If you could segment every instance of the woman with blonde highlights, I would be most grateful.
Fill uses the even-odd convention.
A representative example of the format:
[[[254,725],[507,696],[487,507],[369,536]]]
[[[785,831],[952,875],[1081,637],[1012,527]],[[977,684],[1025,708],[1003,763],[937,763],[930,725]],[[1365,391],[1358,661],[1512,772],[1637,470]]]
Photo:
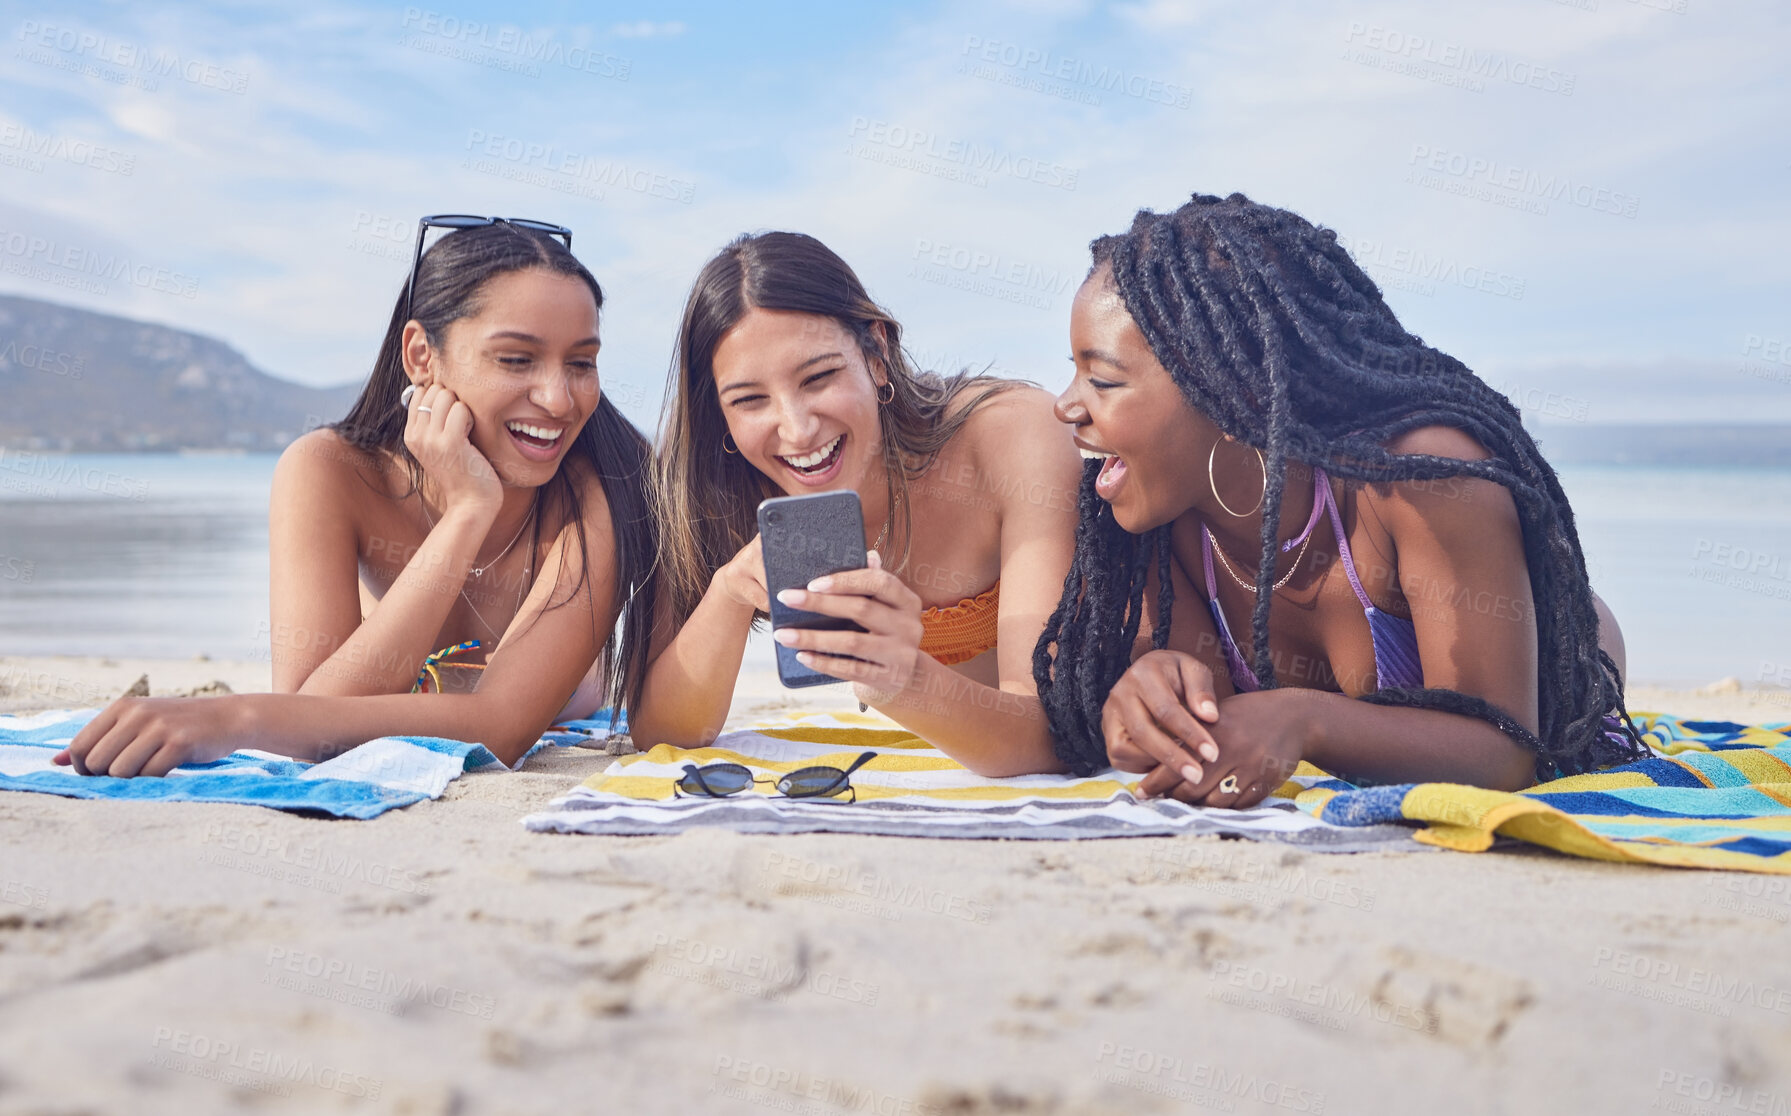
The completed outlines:
[[[864,632],[785,630],[775,633],[807,666],[853,683],[858,697],[981,774],[1006,775],[1060,770],[1031,677],[1034,646],[1060,593],[1072,554],[1080,464],[1042,389],[988,376],[917,374],[904,355],[899,324],[873,301],[847,263],[811,236],[775,231],[738,239],[704,265],[685,308],[655,472],[663,597],[642,699],[630,717],[636,740],[698,747],[714,739],[725,719],[751,626],[769,607],[755,516],[761,499],[850,489],[863,503],[869,565],[779,597],[793,607],[854,620]]]

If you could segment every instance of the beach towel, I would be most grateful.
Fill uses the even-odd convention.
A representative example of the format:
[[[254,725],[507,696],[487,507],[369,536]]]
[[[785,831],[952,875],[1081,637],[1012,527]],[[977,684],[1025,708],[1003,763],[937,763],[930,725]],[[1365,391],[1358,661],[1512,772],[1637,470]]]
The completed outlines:
[[[1437,847],[1473,852],[1487,850],[1497,834],[1587,858],[1672,866],[1791,874],[1791,722],[1756,725],[1683,719],[1651,712],[1631,715],[1656,756],[1600,772],[1555,780],[1515,794],[1452,784],[1419,784],[1358,788],[1337,780],[1317,780],[1294,794],[1297,806],[1315,817],[1340,826],[1375,826],[1401,821],[1423,825],[1415,839]]]
[[[29,791],[81,798],[232,803],[292,810],[310,810],[345,818],[368,818],[442,794],[448,784],[466,771],[497,763],[496,757],[481,744],[430,737],[388,737],[371,740],[325,762],[309,763],[246,748],[212,763],[180,766],[164,778],[119,778],[80,775],[52,763],[53,758],[99,710],[89,709],[0,717],[0,790]],[[523,759],[548,746],[588,743],[608,735],[607,714],[556,727],[533,745]]]
[[[711,748],[678,749],[662,744],[642,754],[624,758],[523,821],[530,830],[580,834],[659,835],[709,827],[752,833],[830,832],[944,838],[1064,839],[1202,834],[1224,834],[1290,843],[1316,851],[1420,850],[1406,824],[1339,825],[1296,809],[1290,796],[1326,779],[1317,769],[1295,778],[1279,795],[1249,810],[1202,809],[1166,799],[1138,800],[1129,789],[1136,777],[1110,772],[1086,778],[1051,775],[993,778],[980,777],[878,714],[804,714],[721,736]],[[878,756],[851,776],[857,802],[772,796],[769,783],[727,798],[673,797],[686,764],[741,763],[763,778],[819,763],[844,768],[866,750]]]

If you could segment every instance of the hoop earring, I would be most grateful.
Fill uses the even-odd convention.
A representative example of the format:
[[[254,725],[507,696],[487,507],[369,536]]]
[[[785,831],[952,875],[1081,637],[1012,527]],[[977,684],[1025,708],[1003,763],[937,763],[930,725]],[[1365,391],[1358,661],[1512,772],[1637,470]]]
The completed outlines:
[[[1239,512],[1230,508],[1218,494],[1214,474],[1214,462],[1218,441],[1215,441],[1209,453],[1208,471],[1209,475],[1209,484],[1215,499],[1223,510],[1235,517],[1241,518],[1249,516],[1261,508],[1266,494],[1266,462],[1260,449],[1251,448],[1256,452],[1263,477],[1263,491],[1256,506],[1246,512]]]
[[[892,402],[895,396],[895,389],[892,381],[887,380],[878,388],[878,400],[881,405],[886,405]],[[887,397],[882,394],[882,387],[887,387],[889,390]]]
[[[723,448],[725,453],[732,455],[738,455],[737,444],[733,442],[730,432],[724,432],[723,441]]]

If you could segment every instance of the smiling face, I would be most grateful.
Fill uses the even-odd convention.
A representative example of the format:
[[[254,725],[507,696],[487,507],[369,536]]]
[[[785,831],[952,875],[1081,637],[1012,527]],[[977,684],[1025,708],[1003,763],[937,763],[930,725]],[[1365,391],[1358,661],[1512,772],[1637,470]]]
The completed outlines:
[[[716,348],[712,364],[715,384],[728,431],[741,455],[788,494],[859,488],[863,480],[883,471],[878,389],[885,379],[884,370],[867,359],[852,334],[838,321],[827,316],[755,308],[747,312]]]
[[[1209,486],[1204,468],[1209,449],[1222,435],[1217,426],[1193,408],[1153,353],[1112,282],[1110,268],[1104,265],[1076,292],[1071,315],[1071,343],[1076,375],[1056,403],[1057,418],[1073,427],[1074,440],[1085,457],[1105,459],[1095,490],[1111,505],[1117,523],[1136,534],[1170,522],[1197,505]]]
[[[407,345],[407,370],[413,383],[435,382],[447,387],[473,412],[470,440],[508,486],[538,487],[553,476],[568,448],[598,404],[601,390],[596,364],[599,346],[597,305],[588,286],[576,278],[534,268],[494,276],[479,292],[479,313],[452,321],[444,330],[441,347],[421,350],[421,360],[410,359],[419,347]]]

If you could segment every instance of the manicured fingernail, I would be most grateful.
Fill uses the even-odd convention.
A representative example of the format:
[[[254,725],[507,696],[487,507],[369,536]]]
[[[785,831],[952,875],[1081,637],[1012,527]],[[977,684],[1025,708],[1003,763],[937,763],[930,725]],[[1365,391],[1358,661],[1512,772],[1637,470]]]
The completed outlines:
[[[810,591],[817,592],[826,592],[830,590],[832,586],[832,581],[830,577],[823,576],[810,582],[807,587]]]
[[[772,637],[776,642],[786,646],[793,645],[797,639],[797,634],[794,630],[786,629],[780,629],[773,632]]]
[[[1203,758],[1209,762],[1217,761],[1218,755],[1218,751],[1217,746],[1209,742],[1203,744],[1199,749],[1199,753]]]
[[[1185,781],[1191,783],[1197,783],[1201,781],[1203,774],[1201,768],[1193,764],[1188,764],[1180,767],[1179,772]]]
[[[803,590],[786,589],[778,592],[777,600],[781,603],[794,607],[800,605],[804,598]]]
[[[1209,719],[1216,718],[1218,711],[1215,703],[1209,700],[1200,703],[1200,711],[1201,715]]]

